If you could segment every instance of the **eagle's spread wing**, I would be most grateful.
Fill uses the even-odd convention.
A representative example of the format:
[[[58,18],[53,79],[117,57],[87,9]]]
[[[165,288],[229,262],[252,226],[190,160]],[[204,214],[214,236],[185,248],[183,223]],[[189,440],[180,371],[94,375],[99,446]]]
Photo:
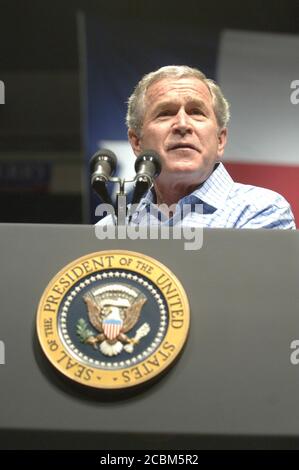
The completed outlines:
[[[125,315],[123,327],[123,332],[125,333],[135,326],[139,318],[141,310],[143,306],[147,299],[145,297],[141,297],[140,299],[135,301],[132,305],[125,310]]]
[[[86,294],[83,298],[87,306],[88,313],[89,319],[92,325],[100,332],[104,331],[103,330],[102,326],[102,322],[100,318],[100,310],[99,308],[93,300],[87,295]]]

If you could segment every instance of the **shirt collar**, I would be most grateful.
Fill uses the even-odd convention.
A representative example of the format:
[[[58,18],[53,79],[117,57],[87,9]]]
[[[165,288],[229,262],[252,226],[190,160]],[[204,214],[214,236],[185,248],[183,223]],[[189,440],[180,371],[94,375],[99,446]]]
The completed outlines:
[[[181,199],[178,203],[186,203],[198,201],[200,203],[204,203],[216,209],[220,208],[225,202],[234,183],[233,180],[221,162],[215,164],[214,170],[207,180],[203,183],[190,194]],[[137,208],[137,212],[141,210],[142,207],[148,206],[156,202],[156,196],[153,186],[141,200]]]
[[[231,190],[234,183],[233,180],[227,171],[222,163],[216,163],[214,170],[207,180],[195,190],[192,194],[203,202],[208,204],[216,209],[220,208],[225,202]]]

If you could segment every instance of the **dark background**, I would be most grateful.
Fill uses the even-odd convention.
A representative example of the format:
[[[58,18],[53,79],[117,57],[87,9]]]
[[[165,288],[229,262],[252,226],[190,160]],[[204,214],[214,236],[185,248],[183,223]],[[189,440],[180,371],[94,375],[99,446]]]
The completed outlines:
[[[14,164],[18,172],[28,162],[39,169],[41,164],[50,167],[49,174],[43,182],[31,180],[29,185],[15,179],[0,178],[1,215],[0,222],[34,222],[79,223],[83,221],[82,208],[81,165],[82,153],[80,130],[80,88],[79,57],[76,14],[79,10],[109,19],[115,19],[153,22],[158,18],[164,24],[172,23],[179,28],[183,24],[208,29],[221,28],[299,34],[299,0],[269,1],[240,1],[210,2],[198,0],[172,1],[159,1],[131,0],[127,1],[71,0],[1,0],[0,5],[0,78],[5,84],[6,104],[0,106],[0,164],[4,165],[1,171],[11,172],[10,164]],[[112,41],[125,41],[125,38],[110,37]],[[142,37],[135,40],[142,41]]]

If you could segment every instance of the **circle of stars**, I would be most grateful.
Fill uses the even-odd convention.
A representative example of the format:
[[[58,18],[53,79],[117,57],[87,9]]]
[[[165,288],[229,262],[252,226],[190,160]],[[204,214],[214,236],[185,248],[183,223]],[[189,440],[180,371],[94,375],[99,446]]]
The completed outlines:
[[[65,345],[73,355],[77,355],[78,359],[89,365],[100,368],[111,369],[115,369],[132,366],[137,364],[154,352],[161,343],[165,334],[167,323],[167,314],[162,297],[155,287],[149,282],[135,274],[117,271],[114,272],[111,271],[100,274],[93,275],[87,278],[74,288],[67,298],[63,305],[59,320],[59,331],[62,339]],[[99,281],[108,280],[114,278],[118,278],[128,279],[136,282],[145,287],[155,299],[158,305],[160,313],[160,324],[157,335],[149,347],[140,354],[127,360],[118,362],[107,362],[95,360],[82,353],[73,343],[70,337],[66,326],[69,309],[73,300],[81,291],[83,289],[92,283]]]

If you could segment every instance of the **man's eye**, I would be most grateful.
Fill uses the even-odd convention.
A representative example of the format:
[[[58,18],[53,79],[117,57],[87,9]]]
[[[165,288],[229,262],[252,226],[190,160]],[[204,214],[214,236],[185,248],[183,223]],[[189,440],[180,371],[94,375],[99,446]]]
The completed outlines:
[[[158,118],[159,117],[169,116],[173,114],[172,113],[170,110],[162,110],[164,111],[160,111],[158,114]]]
[[[191,115],[202,115],[204,114],[203,111],[199,108],[193,108],[190,112]]]

